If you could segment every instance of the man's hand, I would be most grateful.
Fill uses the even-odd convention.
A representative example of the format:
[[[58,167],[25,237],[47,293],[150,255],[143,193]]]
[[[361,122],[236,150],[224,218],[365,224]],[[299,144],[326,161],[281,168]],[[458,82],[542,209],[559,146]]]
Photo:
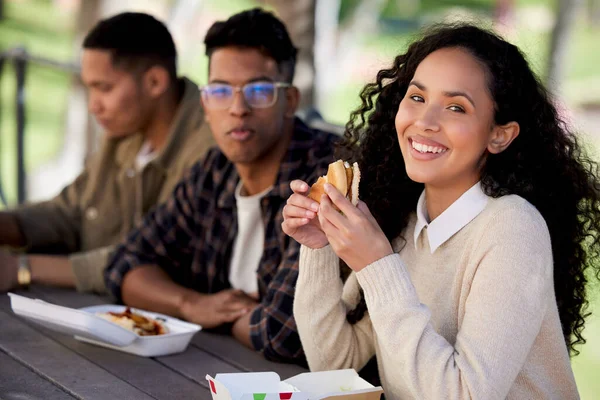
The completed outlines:
[[[5,292],[14,288],[18,286],[18,262],[17,257],[5,250],[0,250],[0,293]]]
[[[248,348],[254,349],[250,335],[250,323],[253,310],[241,317],[235,321],[232,327],[232,336],[241,343]]]
[[[257,301],[240,290],[228,289],[215,294],[203,294],[174,282],[165,271],[156,265],[142,265],[128,272],[123,279],[121,291],[123,302],[130,306],[169,315],[199,324],[206,328],[213,328],[229,322],[233,322],[242,316],[250,312],[258,305]]]
[[[181,309],[182,316],[185,320],[202,325],[205,328],[214,328],[226,323],[233,322],[253,310],[258,304],[255,300],[240,290],[234,289],[228,289],[215,294],[189,293],[184,300]]]

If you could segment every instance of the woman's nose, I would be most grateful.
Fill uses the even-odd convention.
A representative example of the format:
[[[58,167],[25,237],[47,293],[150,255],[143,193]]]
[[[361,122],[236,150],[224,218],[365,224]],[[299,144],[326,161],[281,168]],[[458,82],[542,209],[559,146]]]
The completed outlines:
[[[440,127],[439,118],[440,120],[440,112],[439,107],[433,106],[429,106],[427,107],[423,107],[420,114],[417,118],[415,122],[415,126],[423,131],[439,131]]]

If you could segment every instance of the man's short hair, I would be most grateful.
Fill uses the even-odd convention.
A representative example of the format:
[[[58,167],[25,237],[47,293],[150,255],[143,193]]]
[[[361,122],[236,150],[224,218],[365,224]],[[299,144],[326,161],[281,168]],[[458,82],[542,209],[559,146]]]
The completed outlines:
[[[167,70],[173,83],[177,78],[177,52],[172,36],[165,25],[149,14],[128,12],[119,14],[101,21],[90,31],[84,40],[83,49],[110,51],[112,58],[112,62],[115,67],[121,67],[133,72],[144,72],[155,66],[161,66]]]
[[[285,78],[291,83],[294,77],[297,53],[285,26],[280,20],[271,13],[259,8],[255,8],[234,15],[225,21],[219,21],[213,24],[206,35],[204,42],[206,47],[206,55],[210,57],[215,50],[226,47],[234,47],[255,49],[276,61],[280,72],[284,74]]]

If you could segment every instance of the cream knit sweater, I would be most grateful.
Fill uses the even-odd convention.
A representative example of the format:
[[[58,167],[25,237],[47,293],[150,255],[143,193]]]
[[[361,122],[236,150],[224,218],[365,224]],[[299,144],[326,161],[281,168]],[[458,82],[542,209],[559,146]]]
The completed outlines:
[[[577,399],[578,394],[561,328],[553,286],[553,266],[550,238],[544,219],[532,205],[517,195],[491,199],[480,214],[432,253],[422,232],[415,247],[413,237],[415,216],[402,234],[407,240],[397,239],[392,243],[396,254],[382,258],[350,277],[344,286],[339,277],[338,258],[329,246],[318,250],[301,247],[300,272],[295,294],[294,313],[310,369],[314,371],[347,368],[361,369],[373,355],[377,355],[379,371],[387,399]],[[359,285],[363,288],[369,312],[356,326],[346,323],[346,311],[355,307],[359,297]]]

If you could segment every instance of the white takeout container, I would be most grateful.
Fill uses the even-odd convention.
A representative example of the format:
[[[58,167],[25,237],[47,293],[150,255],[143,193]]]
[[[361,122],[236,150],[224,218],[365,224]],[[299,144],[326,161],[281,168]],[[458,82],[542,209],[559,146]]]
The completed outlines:
[[[276,372],[262,372],[218,374],[213,378],[207,375],[213,400],[317,400],[321,399],[344,400],[379,400],[384,390],[379,386],[375,387],[361,378],[355,370],[351,369],[303,373],[282,381]]]
[[[114,312],[120,313],[124,311],[127,306],[107,304],[76,309],[56,305],[37,299],[32,299],[9,292],[13,312],[18,315],[50,329],[73,336],[78,340],[140,356],[151,357],[167,355],[184,351],[187,347],[192,337],[202,328],[198,325],[189,323],[164,315],[131,308],[135,312],[150,318],[159,319],[165,325],[169,332],[163,335],[149,336],[141,336],[125,328],[98,316],[97,313]]]

